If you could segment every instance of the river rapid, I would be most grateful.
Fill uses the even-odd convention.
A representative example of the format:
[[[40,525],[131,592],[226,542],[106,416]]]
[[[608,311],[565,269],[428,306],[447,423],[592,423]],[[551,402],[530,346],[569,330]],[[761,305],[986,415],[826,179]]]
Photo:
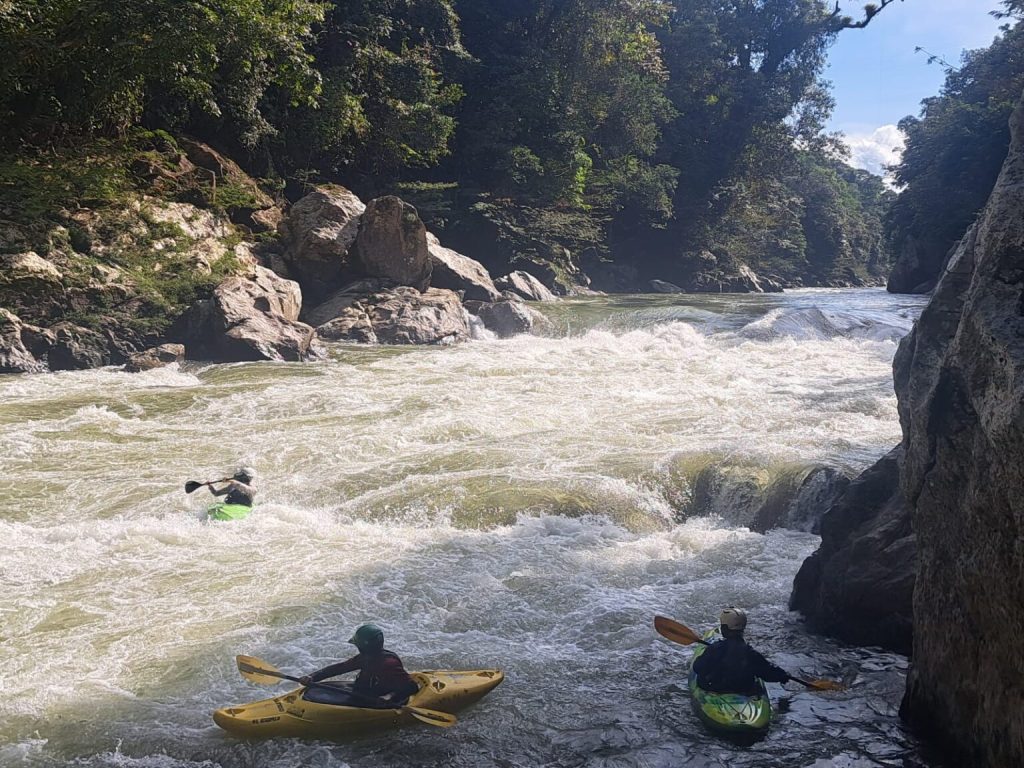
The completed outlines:
[[[900,438],[891,374],[891,358],[924,302],[875,290],[813,290],[771,296],[588,297],[541,307],[553,324],[549,336],[475,341],[451,348],[332,348],[325,362],[172,367],[135,375],[109,370],[0,379],[0,765],[147,768],[494,766],[498,768],[632,766],[865,768],[927,765],[896,718],[907,660],[809,635],[786,606],[794,574],[819,541],[813,534],[786,530],[756,534],[736,522],[727,488],[709,515],[689,516],[695,468],[718,464],[777,474],[820,463],[854,474],[887,452]],[[349,655],[351,630],[368,619],[380,624],[409,669],[501,667],[508,679],[449,730],[420,726],[345,743],[234,740],[211,723],[212,709],[271,695],[239,678],[234,654],[252,654],[296,675]],[[658,612],[705,629],[728,603],[749,608],[751,643],[788,670],[852,680],[848,693],[823,694],[769,685],[780,712],[768,738],[752,747],[737,747],[705,733],[689,708],[685,680],[690,651],[657,637],[650,622]],[[184,480],[220,477],[241,463],[259,471],[257,509],[245,522],[207,524],[201,520],[209,493],[183,494]]]

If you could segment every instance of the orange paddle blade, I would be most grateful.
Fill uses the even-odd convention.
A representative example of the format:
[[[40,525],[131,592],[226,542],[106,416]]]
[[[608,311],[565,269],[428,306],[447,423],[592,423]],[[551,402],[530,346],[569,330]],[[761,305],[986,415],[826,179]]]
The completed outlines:
[[[660,616],[656,616],[654,620],[654,625],[657,632],[665,638],[677,643],[684,645],[690,645],[694,643],[704,643],[702,639],[696,632],[682,624],[666,617]]]

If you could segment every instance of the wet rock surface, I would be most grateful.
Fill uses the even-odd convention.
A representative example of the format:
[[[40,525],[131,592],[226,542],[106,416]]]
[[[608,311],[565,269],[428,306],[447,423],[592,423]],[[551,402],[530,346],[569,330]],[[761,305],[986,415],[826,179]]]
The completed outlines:
[[[902,450],[898,447],[853,481],[822,519],[820,527],[822,542],[817,552],[805,561],[795,579],[789,608],[802,612],[813,629],[857,644],[878,646],[904,653],[910,653],[912,638],[912,604],[916,567],[916,545],[908,507],[899,486],[899,462]]]
[[[918,585],[914,600],[914,662],[903,710],[910,722],[942,741],[968,764],[1007,768],[1024,765],[1024,667],[1019,659],[1024,632],[1024,356],[1024,98],[1011,118],[1011,149],[985,211],[953,255],[913,333],[902,342],[894,367],[905,453],[900,484],[913,512],[919,547]]]
[[[157,346],[131,356],[125,366],[126,372],[141,372],[154,369],[181,362],[185,359],[186,351],[184,345],[167,343]]]

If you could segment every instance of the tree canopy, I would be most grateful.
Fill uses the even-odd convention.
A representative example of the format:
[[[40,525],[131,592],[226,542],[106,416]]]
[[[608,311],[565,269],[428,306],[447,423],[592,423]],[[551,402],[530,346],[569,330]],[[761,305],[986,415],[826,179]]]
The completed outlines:
[[[853,219],[861,183],[835,165],[837,145],[821,131],[832,102],[820,78],[827,48],[841,30],[865,26],[893,0],[882,0],[852,17],[824,0],[134,0],[8,0],[0,3],[0,139],[8,151],[30,151],[93,137],[116,137],[136,126],[194,133],[246,155],[252,170],[289,179],[321,178],[375,191],[410,183],[457,190],[442,207],[467,213],[480,203],[545,213],[529,214],[531,238],[542,241],[551,234],[538,221],[593,234],[593,245],[605,254],[640,245],[668,264],[690,250],[738,241],[727,233],[743,210],[772,231],[812,219],[817,203],[801,197],[827,187],[841,229]],[[799,237],[780,236],[797,264],[808,258],[816,236],[802,229]],[[780,194],[802,199],[799,204],[770,199]],[[851,258],[865,265],[868,251]]]

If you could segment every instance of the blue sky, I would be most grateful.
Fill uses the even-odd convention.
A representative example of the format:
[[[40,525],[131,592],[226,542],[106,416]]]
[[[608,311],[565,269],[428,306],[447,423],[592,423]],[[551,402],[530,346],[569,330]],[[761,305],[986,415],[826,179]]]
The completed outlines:
[[[848,30],[842,33],[830,53],[826,78],[832,81],[837,105],[829,128],[846,133],[854,153],[854,164],[880,173],[883,165],[897,159],[900,139],[894,125],[904,116],[918,113],[921,99],[939,92],[945,74],[938,64],[928,65],[926,55],[913,53],[916,46],[921,46],[956,65],[963,50],[988,46],[1002,23],[988,14],[1001,6],[998,0],[904,0],[887,7],[865,30]],[[843,8],[850,15],[864,3],[844,0]]]

